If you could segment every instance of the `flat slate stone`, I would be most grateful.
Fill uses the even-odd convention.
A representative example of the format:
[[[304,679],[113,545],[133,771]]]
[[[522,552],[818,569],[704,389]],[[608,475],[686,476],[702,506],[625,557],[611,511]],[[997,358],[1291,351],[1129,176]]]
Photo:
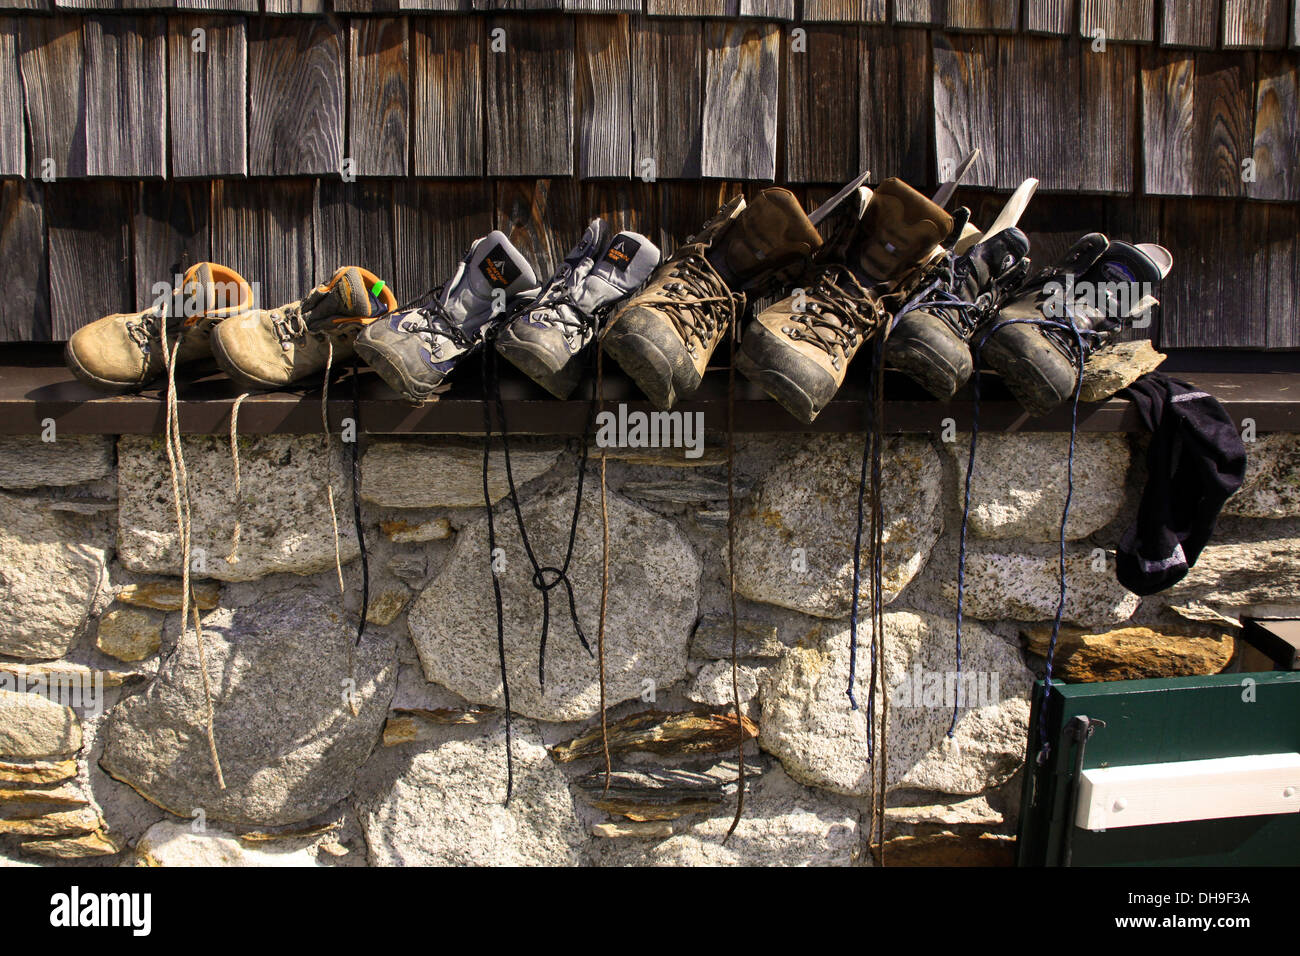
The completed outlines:
[[[0,488],[25,489],[83,484],[106,477],[114,470],[113,440],[108,436],[73,436],[59,437],[48,443],[37,436],[0,436]]]

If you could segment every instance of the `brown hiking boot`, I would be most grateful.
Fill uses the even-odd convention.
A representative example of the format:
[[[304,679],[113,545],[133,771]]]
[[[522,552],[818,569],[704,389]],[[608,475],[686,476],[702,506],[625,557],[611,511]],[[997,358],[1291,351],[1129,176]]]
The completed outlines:
[[[826,255],[844,258],[842,263],[833,261],[815,271],[808,286],[764,310],[747,328],[737,354],[736,367],[802,421],[811,423],[843,384],[848,364],[861,346],[883,326],[888,316],[881,300],[920,268],[953,227],[952,216],[899,179],[885,180],[874,193],[861,189],[858,199],[861,215],[852,234]]]
[[[743,311],[747,293],[758,292],[799,275],[821,244],[821,237],[790,191],[769,187],[748,205],[741,196],[724,205],[697,236],[656,269],[641,292],[625,301],[613,314],[602,336],[602,346],[634,380],[654,405],[666,410],[698,388],[709,359],[732,321]]]
[[[255,310],[217,327],[212,336],[212,353],[223,370],[241,386],[254,389],[280,388],[323,370],[331,357],[334,364],[352,357],[356,335],[370,321],[397,308],[396,298],[384,282],[364,268],[350,266],[339,269],[328,282],[313,289],[304,299],[270,310]]]
[[[166,368],[162,333],[166,332],[166,350],[175,350],[178,366],[211,356],[210,335],[216,323],[252,308],[253,296],[249,284],[235,270],[209,261],[190,266],[171,296],[163,297],[149,310],[105,316],[75,331],[65,346],[65,362],[76,377],[92,387],[113,393],[142,389],[162,377]]]

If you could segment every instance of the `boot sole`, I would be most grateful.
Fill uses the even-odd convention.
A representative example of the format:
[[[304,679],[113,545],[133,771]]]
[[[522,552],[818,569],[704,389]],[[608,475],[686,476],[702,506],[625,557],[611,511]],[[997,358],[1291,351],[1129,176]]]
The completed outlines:
[[[1035,416],[1046,414],[1072,397],[1074,388],[1064,391],[1043,374],[1043,370],[1033,358],[1008,348],[999,340],[999,336],[1016,326],[1008,326],[990,338],[981,349],[981,355],[994,370],[998,371],[1009,390],[1027,412]],[[1034,350],[1041,352],[1044,359],[1058,365],[1066,360],[1045,340],[1040,343],[1031,341]],[[1071,369],[1071,379],[1077,374]]]
[[[750,357],[743,346],[736,354],[736,368],[748,379],[759,386],[794,417],[802,422],[811,424],[825,406],[825,401],[819,402],[804,388],[777,370],[759,365]]]
[[[673,363],[650,339],[635,333],[616,334],[616,329],[611,329],[601,346],[639,387],[653,405],[662,410],[671,410],[677,398],[673,385]]]
[[[148,382],[127,384],[102,379],[92,374],[80,364],[68,342],[64,350],[65,363],[76,378],[83,383],[99,391],[112,394],[125,394],[135,392],[147,387]]]
[[[906,374],[925,388],[931,395],[942,401],[949,401],[965,383],[968,377],[964,377],[944,360],[942,356],[912,339],[906,345],[887,341],[886,358],[889,366]]]
[[[435,394],[434,390],[444,382],[445,377],[433,386],[413,382],[406,374],[401,366],[390,359],[384,349],[376,346],[359,337],[355,346],[357,352],[367,366],[373,370],[395,391],[409,401],[421,404],[427,401]]]
[[[513,339],[500,338],[496,344],[497,351],[517,368],[555,397],[563,400],[569,398],[578,384],[579,378],[568,366],[557,371],[546,362],[547,353],[537,350],[529,344]]]

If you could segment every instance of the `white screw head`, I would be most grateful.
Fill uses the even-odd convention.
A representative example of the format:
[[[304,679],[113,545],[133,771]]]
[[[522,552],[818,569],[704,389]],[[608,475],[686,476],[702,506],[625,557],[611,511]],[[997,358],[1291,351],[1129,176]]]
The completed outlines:
[[[1117,798],[1112,805],[1112,812],[1122,812],[1127,806],[1127,802],[1122,798]]]
[[[1297,791],[1295,787],[1288,786],[1284,789],[1282,794],[1284,798],[1291,798],[1295,796]]]

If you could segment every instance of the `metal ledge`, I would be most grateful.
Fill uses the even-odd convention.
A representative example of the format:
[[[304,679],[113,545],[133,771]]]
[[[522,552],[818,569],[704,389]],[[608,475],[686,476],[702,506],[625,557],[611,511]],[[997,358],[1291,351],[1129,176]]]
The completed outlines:
[[[0,365],[0,435],[39,434],[48,419],[64,434],[161,434],[165,408],[157,388],[136,395],[107,397],[75,381],[62,364],[57,347],[10,348],[9,364]],[[358,379],[361,430],[366,433],[481,434],[483,430],[482,386],[476,362],[456,377],[453,388],[437,402],[414,408],[389,389],[374,373],[363,369]],[[1300,372],[1189,372],[1180,374],[1216,396],[1236,422],[1252,417],[1258,431],[1300,431]],[[859,432],[867,416],[866,366],[854,367],[840,393],[811,426],[799,422],[743,377],[738,377],[734,424],[738,432]],[[583,399],[558,401],[503,362],[501,392],[510,433],[581,435],[589,419],[590,382],[581,387]],[[892,433],[935,433],[951,418],[962,431],[970,427],[972,407],[969,387],[951,403],[936,402],[903,375],[887,374],[885,428]],[[241,433],[314,433],[321,430],[320,388],[253,394],[240,406]],[[226,434],[237,388],[212,371],[178,381],[181,430],[194,434]],[[1059,432],[1070,429],[1068,406],[1040,419],[1028,416],[993,375],[984,375],[979,427],[991,431]],[[677,410],[703,413],[706,429],[720,431],[727,429],[727,369],[710,369],[699,392]],[[1129,401],[1114,399],[1101,403],[1079,405],[1079,430],[1096,432],[1142,431]],[[627,404],[629,411],[654,411],[631,381],[610,363],[606,366],[605,397],[607,405]],[[345,371],[330,386],[329,415],[334,423],[352,414],[352,375]]]

